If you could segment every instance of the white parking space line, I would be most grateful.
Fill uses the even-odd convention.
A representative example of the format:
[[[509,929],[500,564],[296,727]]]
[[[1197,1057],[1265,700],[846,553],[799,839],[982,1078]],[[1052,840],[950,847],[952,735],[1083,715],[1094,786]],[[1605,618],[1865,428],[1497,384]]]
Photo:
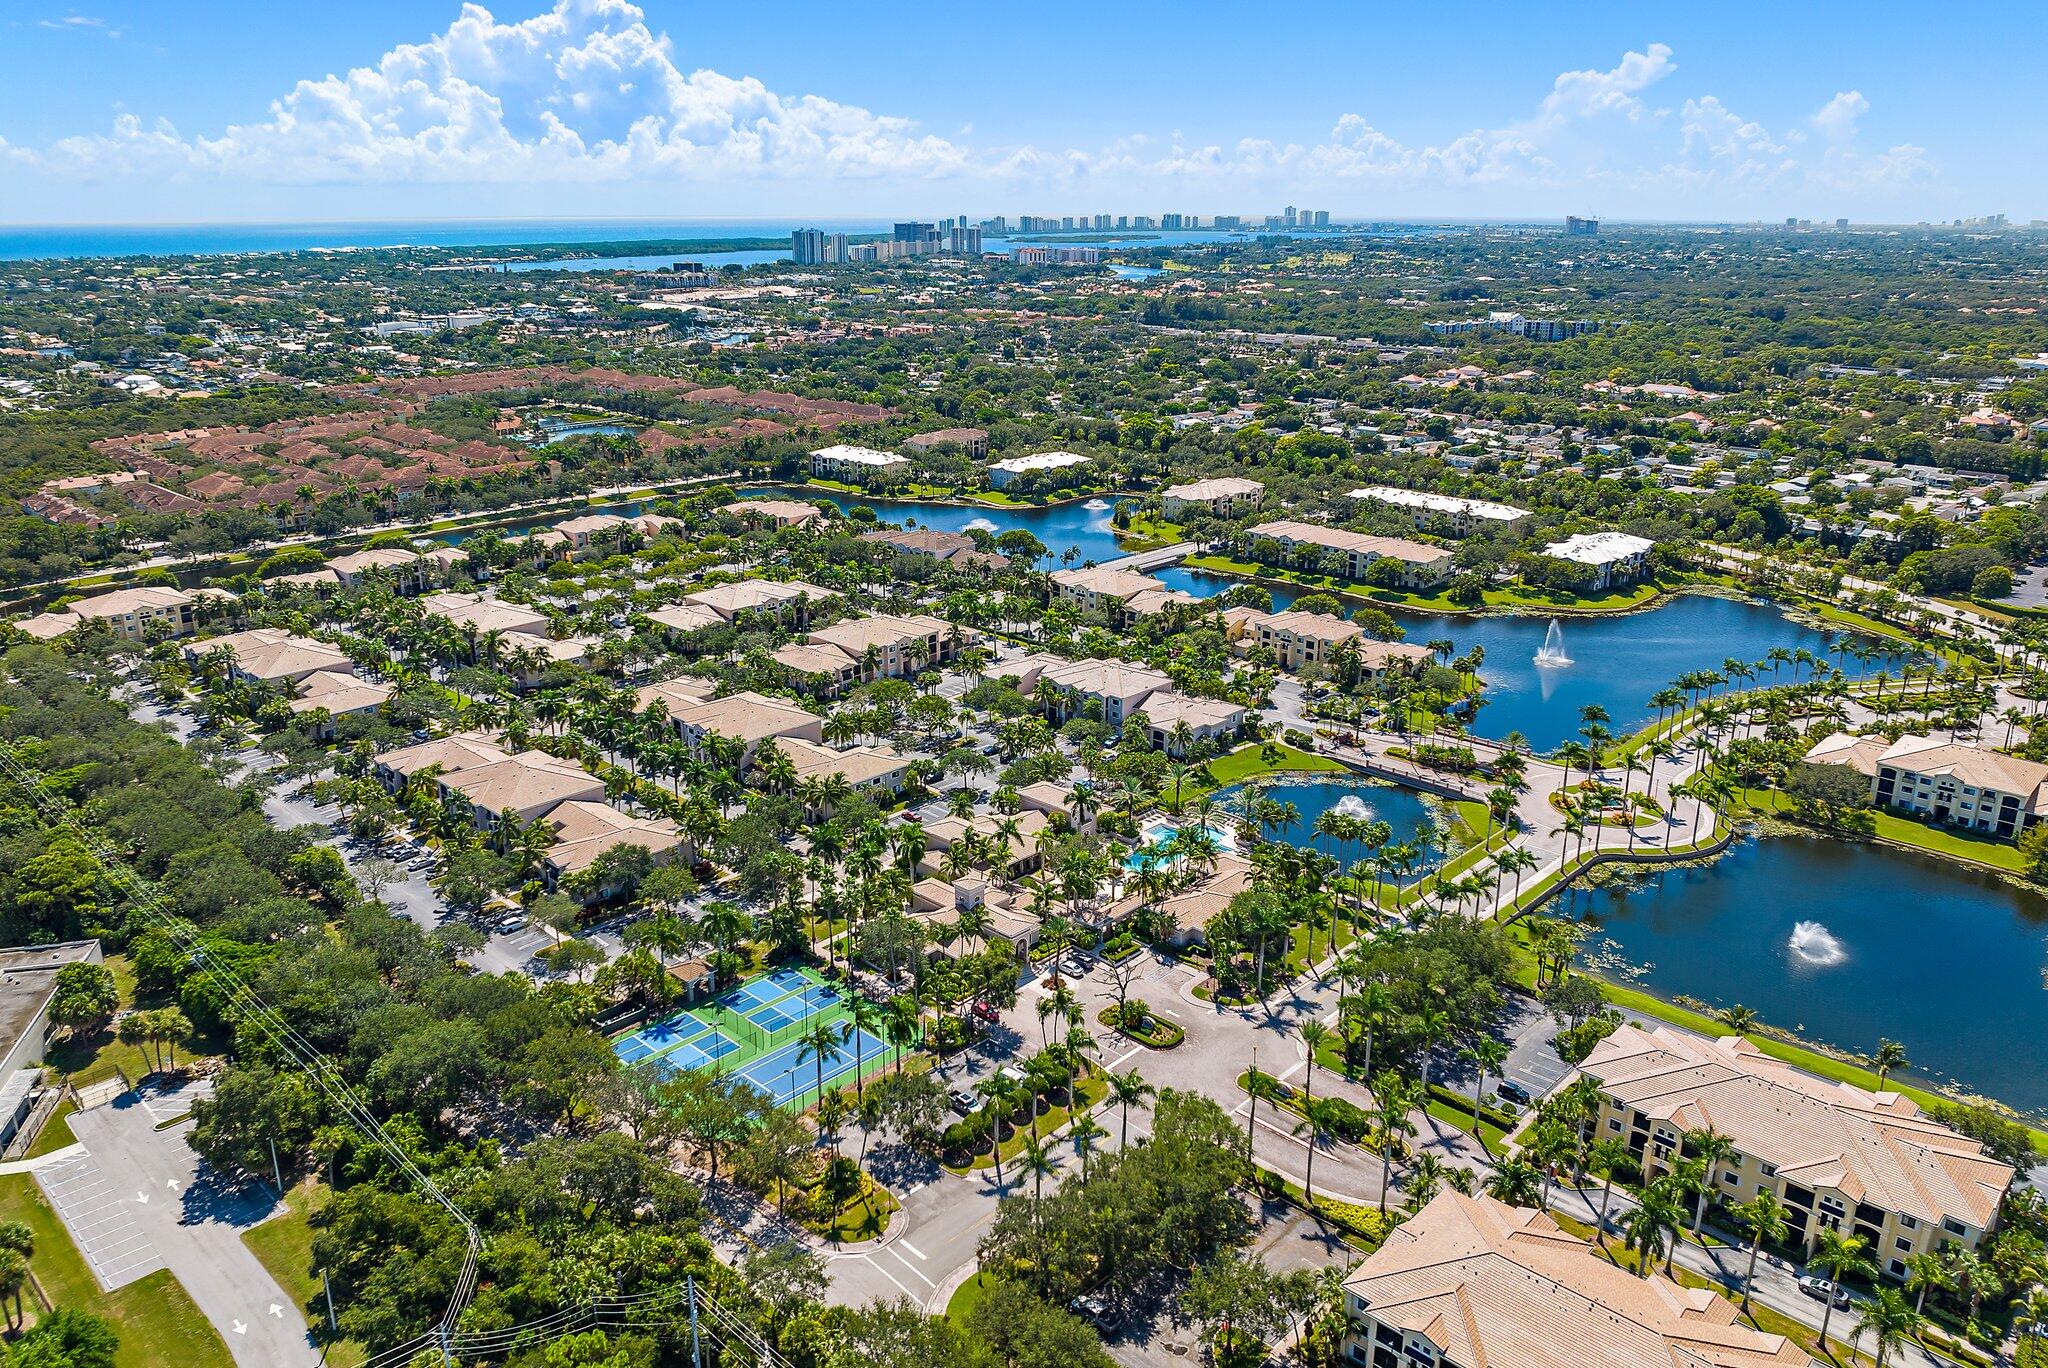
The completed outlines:
[[[111,1291],[164,1266],[158,1251],[133,1221],[131,1205],[136,1199],[114,1189],[90,1153],[38,1171],[35,1178],[102,1286]]]

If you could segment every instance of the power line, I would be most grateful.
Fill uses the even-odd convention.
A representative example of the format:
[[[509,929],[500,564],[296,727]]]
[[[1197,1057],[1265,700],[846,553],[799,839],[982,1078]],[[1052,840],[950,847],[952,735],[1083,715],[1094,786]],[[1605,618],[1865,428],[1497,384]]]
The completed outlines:
[[[681,1301],[684,1291],[672,1289],[630,1297],[599,1298],[531,1321],[470,1334],[459,1333],[456,1325],[477,1289],[482,1235],[472,1220],[415,1164],[332,1060],[227,968],[211,961],[191,921],[174,913],[101,834],[79,821],[73,808],[45,790],[39,776],[6,747],[0,745],[0,772],[25,796],[47,825],[64,831],[87,853],[102,874],[184,951],[194,970],[205,975],[246,1020],[258,1022],[276,1046],[309,1076],[333,1107],[371,1141],[422,1195],[447,1211],[463,1231],[466,1250],[447,1308],[432,1330],[369,1359],[364,1368],[395,1368],[428,1349],[439,1348],[443,1355],[487,1355],[522,1342],[541,1342],[603,1326],[680,1327],[688,1322],[676,1316],[649,1320],[637,1314],[640,1308]],[[765,1368],[790,1367],[744,1320],[697,1288],[695,1304],[718,1333],[748,1349]]]

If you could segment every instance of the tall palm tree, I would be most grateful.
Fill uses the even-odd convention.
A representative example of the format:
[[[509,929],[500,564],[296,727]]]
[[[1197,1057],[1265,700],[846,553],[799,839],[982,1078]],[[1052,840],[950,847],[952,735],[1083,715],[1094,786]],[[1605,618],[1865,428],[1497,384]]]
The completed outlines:
[[[1382,1178],[1379,1206],[1382,1215],[1386,1215],[1388,1190],[1393,1164],[1393,1148],[1402,1137],[1413,1135],[1417,1129],[1409,1114],[1418,1103],[1419,1093],[1409,1081],[1388,1069],[1372,1077],[1371,1091],[1374,1105],[1368,1112],[1377,1137],[1379,1154],[1382,1161]]]
[[[1623,1140],[1615,1138],[1600,1138],[1592,1141],[1588,1148],[1589,1163],[1603,1174],[1602,1200],[1596,1225],[1596,1240],[1604,1248],[1613,1188],[1616,1178],[1635,1167],[1634,1155]]]
[[[1128,1130],[1130,1109],[1134,1105],[1145,1106],[1158,1090],[1146,1081],[1135,1067],[1122,1074],[1108,1074],[1109,1099],[1120,1107],[1122,1126],[1118,1148],[1128,1148]]]
[[[1761,1191],[1753,1199],[1735,1206],[1734,1214],[1749,1235],[1750,1251],[1743,1283],[1742,1306],[1747,1309],[1754,1284],[1755,1269],[1761,1247],[1765,1244],[1783,1241],[1789,1229],[1784,1206],[1773,1192]]]
[[[1480,1119],[1484,1085],[1489,1075],[1496,1072],[1505,1063],[1511,1052],[1506,1044],[1490,1035],[1481,1034],[1462,1053],[1463,1057],[1474,1065],[1475,1073],[1473,1099],[1473,1133],[1487,1151]]]
[[[1825,1228],[1820,1231],[1816,1250],[1809,1263],[1821,1269],[1839,1286],[1849,1275],[1869,1276],[1873,1270],[1865,1254],[1867,1241],[1861,1236],[1844,1234],[1837,1229]],[[1835,1300],[1831,1297],[1825,1302],[1822,1325],[1819,1330],[1820,1345],[1825,1350]]]
[[[1881,1086],[1891,1070],[1911,1067],[1905,1048],[1900,1042],[1888,1039],[1881,1039],[1877,1050],[1871,1058]]]
[[[1900,1348],[1912,1340],[1920,1328],[1923,1316],[1907,1303],[1899,1291],[1889,1286],[1881,1286],[1862,1308],[1851,1337],[1852,1346],[1868,1332],[1876,1345],[1876,1368],[1883,1368],[1891,1351]]]
[[[824,1071],[828,1064],[835,1063],[844,1056],[841,1046],[844,1037],[837,1023],[819,1021],[799,1037],[800,1048],[797,1059],[799,1065],[807,1059],[815,1061],[817,1096],[821,1101],[824,1096]]]
[[[1307,1158],[1304,1179],[1304,1198],[1309,1211],[1314,1213],[1313,1170],[1318,1147],[1340,1131],[1343,1123],[1341,1111],[1333,1099],[1305,1097],[1301,1107],[1303,1119],[1294,1127],[1293,1134],[1298,1137],[1306,1134]]]
[[[1687,1130],[1682,1137],[1685,1150],[1694,1161],[1704,1165],[1702,1180],[1698,1187],[1692,1228],[1694,1236],[1698,1238],[1708,1200],[1715,1193],[1714,1180],[1720,1165],[1738,1157],[1739,1151],[1732,1140],[1709,1127]]]

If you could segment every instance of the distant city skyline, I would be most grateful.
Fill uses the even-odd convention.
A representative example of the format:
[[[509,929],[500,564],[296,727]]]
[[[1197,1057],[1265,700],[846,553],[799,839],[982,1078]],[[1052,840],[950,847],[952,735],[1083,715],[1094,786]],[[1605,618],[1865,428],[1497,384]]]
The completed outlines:
[[[1982,79],[1982,29],[1887,0],[1858,8],[1851,23],[1810,9],[1745,3],[1666,13],[1602,3],[1540,12],[1455,3],[1423,11],[1340,11],[1262,27],[1221,5],[960,13],[932,26],[850,22],[841,10],[746,12],[610,0],[435,7],[381,0],[301,11],[232,0],[181,13],[126,0],[86,7],[30,2],[4,22],[11,80],[0,85],[0,218],[13,223],[195,223],[593,217],[762,218],[1271,214],[1287,203],[1325,208],[1336,222],[1447,219],[1940,222],[2004,213],[2018,225],[2048,214],[2048,184],[2019,83]],[[2048,35],[2048,16],[2018,8],[1997,18],[2002,47],[2029,51]]]

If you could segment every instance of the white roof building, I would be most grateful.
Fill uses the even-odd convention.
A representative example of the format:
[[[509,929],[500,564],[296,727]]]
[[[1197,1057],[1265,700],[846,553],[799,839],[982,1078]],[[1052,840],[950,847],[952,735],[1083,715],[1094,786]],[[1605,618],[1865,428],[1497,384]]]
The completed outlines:
[[[1458,521],[1492,522],[1505,525],[1529,517],[1528,510],[1485,500],[1389,486],[1367,486],[1350,491],[1348,497],[1405,508],[1424,515],[1443,515]]]

